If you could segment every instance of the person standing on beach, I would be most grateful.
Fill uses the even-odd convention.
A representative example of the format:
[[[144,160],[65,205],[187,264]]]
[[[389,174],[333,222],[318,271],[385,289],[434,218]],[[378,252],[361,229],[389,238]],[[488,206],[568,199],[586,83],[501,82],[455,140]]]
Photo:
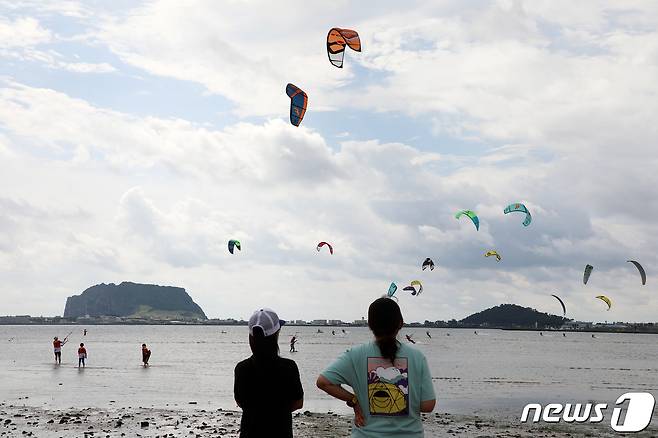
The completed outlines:
[[[292,438],[292,412],[303,407],[303,392],[298,367],[294,361],[279,356],[278,339],[282,323],[275,312],[269,309],[262,309],[255,312],[251,317],[248,324],[249,332],[249,344],[252,352],[252,356],[238,363],[235,368],[234,395],[236,402],[243,412],[240,431],[240,438],[265,437]]]
[[[78,350],[78,368],[80,368],[80,366],[85,367],[85,361],[87,357],[87,352],[84,343],[80,343],[80,346]]]
[[[62,341],[57,338],[59,337],[54,337],[53,345],[55,358],[55,363],[61,365],[61,351],[62,347],[66,344],[67,340],[66,338]]]
[[[371,304],[368,311],[368,324],[374,336],[374,341],[349,349],[320,374],[316,383],[319,388],[334,397],[345,402],[349,407],[353,408],[355,417],[351,437],[356,438],[377,438],[381,437],[412,438],[422,438],[424,434],[420,413],[433,411],[436,403],[436,398],[430,371],[425,356],[413,346],[400,343],[397,339],[398,334],[403,325],[403,318],[398,304],[390,298],[379,298]],[[345,384],[353,389],[353,393],[340,386]]]
[[[151,351],[148,349],[146,344],[142,344],[142,358],[144,368],[149,366],[149,360],[151,355]]]

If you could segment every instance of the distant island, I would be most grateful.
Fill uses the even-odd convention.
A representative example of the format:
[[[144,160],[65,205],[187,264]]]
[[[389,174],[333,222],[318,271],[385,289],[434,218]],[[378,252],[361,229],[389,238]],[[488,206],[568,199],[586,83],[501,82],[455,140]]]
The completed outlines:
[[[206,315],[183,288],[126,282],[119,284],[100,284],[90,287],[77,296],[72,296],[67,299],[63,318],[115,317],[151,320],[187,320],[194,321],[207,319]]]
[[[572,321],[562,317],[540,312],[534,309],[511,304],[503,304],[471,315],[461,320],[460,323],[465,326],[480,327],[486,326],[494,328],[522,328],[543,329],[554,328],[563,326],[566,321]]]

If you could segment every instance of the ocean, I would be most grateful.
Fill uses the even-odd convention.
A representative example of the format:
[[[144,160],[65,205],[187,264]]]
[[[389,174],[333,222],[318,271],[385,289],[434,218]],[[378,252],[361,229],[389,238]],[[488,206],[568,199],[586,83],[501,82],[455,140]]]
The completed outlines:
[[[208,409],[237,409],[232,397],[234,365],[250,355],[246,327],[192,326],[89,326],[87,336],[83,336],[83,326],[0,326],[0,343],[4,346],[0,358],[0,401],[54,409],[93,407],[189,407]],[[525,404],[531,402],[601,402],[613,405],[618,396],[626,392],[650,392],[658,397],[658,335],[608,334],[570,333],[544,332],[542,336],[537,332],[489,330],[443,329],[429,329],[431,339],[425,335],[426,329],[402,329],[401,336],[411,335],[428,360],[438,398],[437,411],[457,414],[519,417]],[[315,388],[315,380],[324,367],[350,346],[369,341],[372,334],[365,328],[331,328],[295,327],[282,328],[280,343],[282,356],[294,359],[298,364],[305,392],[305,411],[347,413],[347,408]],[[63,365],[53,365],[52,340],[54,336],[64,337],[71,331],[70,341],[63,349]],[[87,369],[77,369],[77,345],[84,341],[88,351]],[[141,367],[141,343],[147,343],[152,352],[151,367]],[[299,339],[296,353],[288,353],[288,340],[294,333]]]

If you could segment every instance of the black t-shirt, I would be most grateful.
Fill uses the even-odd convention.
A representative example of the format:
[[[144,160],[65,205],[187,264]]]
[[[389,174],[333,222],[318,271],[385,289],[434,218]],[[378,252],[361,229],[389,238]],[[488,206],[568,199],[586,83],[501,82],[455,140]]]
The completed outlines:
[[[243,411],[240,438],[260,438],[265,437],[292,438],[292,418],[291,409],[292,403],[303,398],[303,391],[300,379],[298,367],[294,361],[278,357],[273,361],[266,364],[257,362],[253,356],[238,363],[235,369],[234,396]]]

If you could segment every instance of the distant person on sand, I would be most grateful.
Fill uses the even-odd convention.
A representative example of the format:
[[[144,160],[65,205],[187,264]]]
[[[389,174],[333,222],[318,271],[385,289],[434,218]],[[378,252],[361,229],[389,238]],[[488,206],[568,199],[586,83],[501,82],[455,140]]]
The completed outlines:
[[[78,368],[80,368],[80,366],[85,367],[85,361],[87,357],[87,351],[84,345],[84,343],[80,343],[80,346],[78,350]]]
[[[296,336],[293,335],[290,341],[290,352],[296,352],[295,345],[295,344],[297,341],[297,340]]]
[[[321,373],[317,380],[317,386],[330,395],[347,403],[354,411],[355,416],[352,437],[391,437],[422,438],[424,433],[420,412],[430,412],[435,408],[436,399],[431,374],[425,356],[414,347],[398,342],[397,337],[403,325],[403,318],[398,304],[390,298],[379,298],[371,304],[368,311],[368,324],[374,336],[374,341],[354,347],[344,353]],[[340,385],[346,385],[352,388],[352,393]]]
[[[149,366],[149,360],[151,355],[151,351],[148,349],[146,344],[142,344],[142,356],[143,366],[145,367]]]
[[[237,403],[243,412],[240,433],[240,438],[263,437],[292,438],[292,412],[303,408],[303,391],[297,366],[294,361],[279,356],[278,339],[282,323],[275,312],[269,309],[262,309],[255,312],[251,317],[248,324],[249,332],[249,344],[253,355],[235,366],[234,396]]]
[[[54,337],[53,345],[54,349],[55,361],[56,364],[61,364],[61,352],[62,346],[66,344],[67,340],[66,338],[62,341],[57,338],[59,337]]]

